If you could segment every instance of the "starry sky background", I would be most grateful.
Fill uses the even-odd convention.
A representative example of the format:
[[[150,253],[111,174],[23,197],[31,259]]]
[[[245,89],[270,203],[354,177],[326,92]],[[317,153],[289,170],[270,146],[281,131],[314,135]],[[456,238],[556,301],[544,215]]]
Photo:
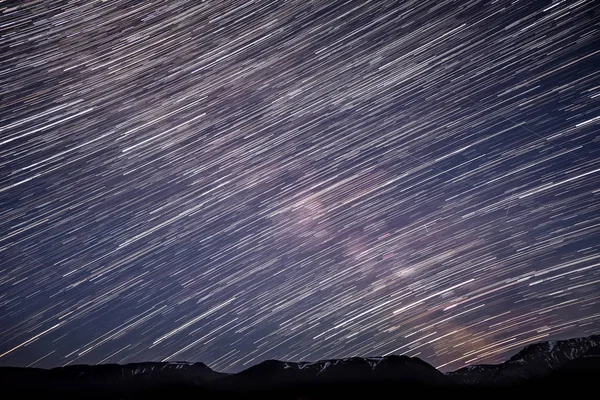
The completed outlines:
[[[189,1],[31,1],[0,2],[0,365],[51,367],[70,364],[176,360],[201,361],[217,370],[235,372],[269,358],[293,361],[394,354],[416,355],[444,371],[475,363],[500,361],[533,341],[588,335],[600,331],[600,87],[599,4],[592,1]]]

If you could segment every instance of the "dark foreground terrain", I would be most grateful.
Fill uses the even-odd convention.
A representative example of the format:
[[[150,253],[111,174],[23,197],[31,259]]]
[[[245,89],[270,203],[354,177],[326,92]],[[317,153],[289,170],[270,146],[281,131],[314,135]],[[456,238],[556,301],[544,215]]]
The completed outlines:
[[[377,358],[354,358],[297,363],[269,360],[236,374],[226,374],[214,371],[202,363],[142,363],[121,365],[111,364],[90,366],[79,365],[48,369],[0,367],[0,383],[3,394],[9,394],[8,398],[94,398],[98,399],[119,398],[174,398],[221,399],[225,398],[288,399],[404,398],[415,396],[431,396],[481,398],[515,396],[519,398],[535,396],[576,396],[580,398],[595,398],[600,391],[600,334],[591,337],[539,343],[528,346],[503,363],[495,365],[475,365],[444,374],[420,359],[395,355]]]

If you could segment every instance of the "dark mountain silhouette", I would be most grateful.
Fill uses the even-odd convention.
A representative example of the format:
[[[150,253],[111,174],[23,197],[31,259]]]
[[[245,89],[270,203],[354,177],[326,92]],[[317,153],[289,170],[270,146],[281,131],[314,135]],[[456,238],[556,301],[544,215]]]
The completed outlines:
[[[508,385],[542,377],[563,366],[568,362],[584,356],[587,352],[600,347],[600,335],[594,335],[589,337],[557,341],[550,341],[537,343],[527,346],[503,363],[495,365],[475,365],[466,367],[446,374],[454,381],[461,384],[490,385]]]
[[[200,385],[228,375],[214,371],[203,363],[190,363],[178,362],[174,363],[160,362],[146,362],[121,365],[115,364],[87,365],[77,365],[55,368],[47,370],[34,368],[24,368],[4,367],[0,368],[0,386],[21,386],[27,388],[52,389],[68,388],[73,389],[102,388],[136,388],[155,387],[165,385]]]
[[[503,363],[495,365],[474,365],[445,374],[418,358],[394,355],[374,358],[350,358],[305,362],[265,361],[236,374],[218,373],[202,363],[170,362],[152,362],[128,364],[79,365],[48,369],[6,367],[0,368],[0,384],[2,388],[25,396],[38,393],[46,398],[70,396],[92,398],[144,398],[159,395],[191,395],[206,398],[226,398],[233,397],[309,399],[324,398],[362,398],[397,393],[406,394],[413,391],[431,394],[487,395],[491,390],[494,394],[512,392],[523,394],[531,390],[536,394],[549,392],[566,386],[573,390],[594,389],[600,374],[600,334],[589,337],[537,343],[526,347]]]
[[[235,387],[243,390],[265,386],[276,387],[286,386],[292,384],[326,384],[408,382],[438,384],[451,382],[447,377],[432,366],[417,358],[393,355],[379,358],[361,358],[357,357],[344,359],[323,360],[315,362],[286,362],[274,360],[265,361],[239,373],[225,378],[217,382],[229,387]]]

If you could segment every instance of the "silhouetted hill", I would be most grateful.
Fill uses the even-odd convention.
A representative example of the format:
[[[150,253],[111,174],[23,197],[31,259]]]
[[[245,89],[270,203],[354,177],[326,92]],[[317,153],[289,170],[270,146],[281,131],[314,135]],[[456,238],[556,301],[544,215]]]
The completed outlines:
[[[557,341],[548,341],[528,345],[508,360],[500,364],[494,365],[472,365],[447,374],[457,383],[464,384],[487,385],[510,385],[524,381],[542,377],[563,366],[568,362],[584,356],[587,352],[600,347],[600,334],[588,337]]]
[[[66,388],[70,389],[107,388],[111,389],[156,387],[166,385],[182,385],[197,386],[228,375],[214,371],[203,363],[190,363],[178,362],[174,363],[160,362],[146,362],[121,365],[115,364],[87,365],[76,365],[49,369],[0,367],[0,385],[5,386],[17,386],[32,389],[59,389]]]
[[[394,355],[374,358],[350,358],[305,362],[265,361],[236,374],[227,374],[214,371],[203,363],[167,362],[151,362],[131,364],[78,365],[49,369],[2,367],[0,371],[0,385],[5,392],[17,393],[25,397],[38,394],[44,398],[64,398],[70,396],[92,398],[143,398],[159,396],[197,396],[204,399],[215,398],[260,398],[295,399],[389,397],[387,393],[395,393],[399,397],[417,394],[474,396],[478,398],[491,394],[498,395],[554,393],[559,388],[567,388],[571,394],[594,389],[600,374],[600,334],[591,337],[537,343],[526,347],[505,362],[495,365],[475,365],[444,374],[418,358]]]
[[[233,387],[244,390],[302,384],[303,385],[313,384],[317,385],[332,384],[365,384],[369,383],[378,384],[390,382],[407,382],[437,384],[451,382],[448,378],[432,366],[417,358],[393,355],[379,358],[361,358],[357,357],[344,359],[323,360],[315,362],[286,362],[274,360],[265,361],[248,369],[220,380],[217,384],[223,385],[223,387]]]

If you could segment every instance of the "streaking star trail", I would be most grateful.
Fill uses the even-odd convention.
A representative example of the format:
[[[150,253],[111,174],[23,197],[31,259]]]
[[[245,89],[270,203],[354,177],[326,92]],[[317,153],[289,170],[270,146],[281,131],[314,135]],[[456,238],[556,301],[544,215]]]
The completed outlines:
[[[202,1],[109,1],[3,1],[0,9],[0,365],[50,367],[77,364],[175,360],[202,361],[215,370],[235,372],[269,358],[293,361],[394,354],[417,356],[447,371],[469,364],[499,362],[528,343],[600,332],[600,90],[599,3],[591,1]]]

